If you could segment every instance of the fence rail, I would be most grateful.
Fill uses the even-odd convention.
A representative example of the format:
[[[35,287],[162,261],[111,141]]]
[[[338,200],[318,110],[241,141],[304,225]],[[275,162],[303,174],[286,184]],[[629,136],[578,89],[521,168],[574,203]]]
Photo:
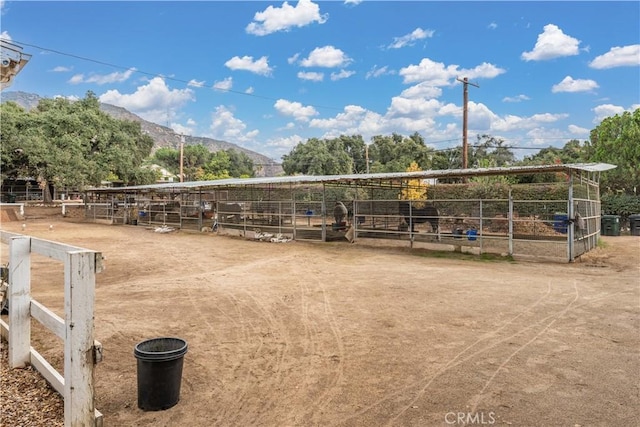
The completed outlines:
[[[94,406],[94,365],[102,359],[102,345],[94,339],[94,318],[95,274],[102,270],[102,253],[60,243],[7,232],[0,230],[0,240],[9,246],[9,323],[0,320],[0,330],[9,343],[9,367],[14,368],[31,364],[64,398],[64,426],[71,427],[103,426],[103,416]],[[42,255],[64,263],[64,295],[65,319],[61,318],[39,302],[31,298],[31,253]],[[64,340],[64,375],[60,374],[40,353],[31,346],[31,318],[41,323],[45,328]]]

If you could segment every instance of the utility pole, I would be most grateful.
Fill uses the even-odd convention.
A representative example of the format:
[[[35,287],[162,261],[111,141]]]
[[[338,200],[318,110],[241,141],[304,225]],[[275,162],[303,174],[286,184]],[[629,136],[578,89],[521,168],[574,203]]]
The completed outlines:
[[[468,85],[471,85],[479,89],[479,85],[474,83],[469,82],[467,77],[462,78],[464,79],[457,78],[457,80],[463,83],[463,144],[462,157],[463,169],[468,168],[468,144],[467,140],[468,122]]]
[[[184,181],[183,171],[184,155],[184,147],[185,139],[183,135],[181,135],[180,144],[180,156],[179,160],[180,164],[179,172],[180,176],[180,182]]]
[[[369,152],[368,148],[369,148],[368,144],[365,144],[365,153],[366,169],[366,173],[369,174]]]

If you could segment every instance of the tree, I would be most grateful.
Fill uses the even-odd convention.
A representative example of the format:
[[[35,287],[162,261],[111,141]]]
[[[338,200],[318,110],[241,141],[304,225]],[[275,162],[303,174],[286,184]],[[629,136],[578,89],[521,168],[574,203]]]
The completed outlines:
[[[470,150],[469,163],[473,167],[506,167],[515,163],[515,156],[509,147],[505,145],[505,141],[501,138],[497,138],[490,135],[484,134],[482,135],[477,135],[477,144]]]
[[[282,166],[286,174],[291,175],[297,174],[316,175],[329,175],[348,174],[353,172],[353,160],[345,150],[344,141],[339,138],[327,140],[327,139],[310,138],[306,143],[299,143],[288,155],[284,155]]]
[[[244,153],[232,149],[215,151],[215,153],[210,152],[208,148],[200,143],[196,145],[187,145],[183,147],[183,172],[185,181],[192,181],[222,179],[231,177],[238,178],[255,176],[253,161]],[[157,150],[154,154],[152,160],[175,174],[179,174],[180,164],[180,155],[179,150],[164,147]]]
[[[397,172],[406,171],[414,161],[422,170],[428,169],[431,167],[434,150],[426,146],[423,138],[417,132],[412,135],[407,137],[394,133],[390,136],[374,136],[369,151],[369,156],[372,164],[371,169],[372,172]]]
[[[91,91],[84,98],[75,102],[62,98],[41,100],[36,108],[28,112],[11,102],[1,104],[2,131],[0,138],[2,145],[3,177],[31,176],[38,179],[45,190],[45,201],[50,201],[51,196],[48,192],[50,185],[81,188],[88,185],[99,185],[107,176],[114,176],[128,184],[147,184],[155,181],[155,172],[140,167],[150,152],[154,142],[149,136],[143,134],[139,123],[115,119],[101,111],[98,100]]]
[[[618,191],[630,194],[637,194],[640,184],[640,108],[631,113],[627,112],[604,119],[590,134],[590,139],[585,145],[585,157],[592,162],[603,162],[613,164],[618,168],[604,172],[600,187],[612,192]]]
[[[423,179],[416,178],[407,180],[407,185],[402,190],[400,196],[401,200],[418,200],[422,201],[427,199],[427,195],[428,185]],[[406,172],[417,172],[422,170],[416,162],[412,162],[408,168],[407,168]],[[424,207],[424,203],[418,203],[414,205],[419,208]]]

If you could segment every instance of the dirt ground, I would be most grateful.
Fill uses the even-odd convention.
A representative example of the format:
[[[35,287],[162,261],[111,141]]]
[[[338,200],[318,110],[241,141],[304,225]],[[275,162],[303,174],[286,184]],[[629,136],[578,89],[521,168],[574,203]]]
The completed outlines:
[[[104,348],[104,360],[96,368],[96,407],[104,414],[105,426],[434,426],[463,425],[564,426],[640,426],[640,236],[602,237],[605,245],[571,264],[523,261],[485,260],[472,256],[434,257],[423,251],[363,243],[258,242],[206,233],[158,233],[146,227],[84,224],[51,217],[23,221],[4,221],[2,229],[97,250],[106,257],[106,270],[97,276],[95,331]],[[169,335],[187,340],[180,403],[165,411],[145,412],[137,408],[136,361],[132,350],[139,341]],[[34,257],[32,264],[32,290],[35,298],[62,315],[63,311],[62,268],[54,261]],[[60,366],[63,345],[34,327],[35,347]],[[2,262],[6,262],[7,248],[2,244]]]

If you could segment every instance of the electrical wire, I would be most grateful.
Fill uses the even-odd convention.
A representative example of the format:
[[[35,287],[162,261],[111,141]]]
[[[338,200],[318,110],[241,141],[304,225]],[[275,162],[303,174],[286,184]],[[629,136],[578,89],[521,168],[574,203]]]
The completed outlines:
[[[17,40],[12,40],[12,42],[25,46],[56,54],[102,65],[118,69],[137,73],[152,77],[162,77],[163,79],[184,84],[190,87],[201,88],[206,88],[202,85],[194,85],[189,83],[191,82],[182,79],[173,77],[160,73],[156,73],[140,70],[134,67],[128,67],[90,58],[40,46]],[[277,101],[281,98],[276,98],[229,89],[212,87],[214,90],[252,97],[254,98],[272,101]],[[307,104],[310,106],[320,109],[327,109],[331,110],[342,111],[343,108],[313,104]]]

